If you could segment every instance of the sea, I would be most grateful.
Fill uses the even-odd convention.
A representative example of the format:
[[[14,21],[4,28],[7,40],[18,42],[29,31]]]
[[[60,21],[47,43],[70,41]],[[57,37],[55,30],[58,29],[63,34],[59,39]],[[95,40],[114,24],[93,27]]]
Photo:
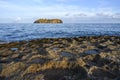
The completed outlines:
[[[34,39],[51,38],[68,38],[73,37],[90,36],[120,36],[120,23],[71,23],[55,24],[43,24],[27,23],[0,23],[0,43],[5,42],[12,42],[17,41],[30,40]]]

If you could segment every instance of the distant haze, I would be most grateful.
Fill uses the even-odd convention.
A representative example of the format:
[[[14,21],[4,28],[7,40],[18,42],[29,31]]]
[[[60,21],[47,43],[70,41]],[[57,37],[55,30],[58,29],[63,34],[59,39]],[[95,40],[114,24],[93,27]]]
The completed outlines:
[[[120,0],[0,0],[0,23],[33,23],[36,19],[43,18],[55,18],[62,19],[64,23],[120,23]]]

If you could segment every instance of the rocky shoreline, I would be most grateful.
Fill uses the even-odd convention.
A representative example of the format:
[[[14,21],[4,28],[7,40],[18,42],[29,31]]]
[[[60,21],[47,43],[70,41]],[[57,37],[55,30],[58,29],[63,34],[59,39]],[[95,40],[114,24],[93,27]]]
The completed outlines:
[[[4,44],[0,44],[0,80],[120,80],[120,37],[118,36],[93,36],[89,37],[69,38],[44,39],[40,39],[28,41],[14,42]]]

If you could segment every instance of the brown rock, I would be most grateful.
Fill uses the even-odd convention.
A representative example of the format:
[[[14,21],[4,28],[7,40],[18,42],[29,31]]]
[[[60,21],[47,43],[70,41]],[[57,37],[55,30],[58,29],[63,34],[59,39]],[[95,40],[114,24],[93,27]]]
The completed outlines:
[[[25,64],[21,62],[19,62],[11,64],[5,68],[2,69],[1,75],[4,76],[10,76],[14,75],[19,72],[23,70],[24,69],[26,65]]]

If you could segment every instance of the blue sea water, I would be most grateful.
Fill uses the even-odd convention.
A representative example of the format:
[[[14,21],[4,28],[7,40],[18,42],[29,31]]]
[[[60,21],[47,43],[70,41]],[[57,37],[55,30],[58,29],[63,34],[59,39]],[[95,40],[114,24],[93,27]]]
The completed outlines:
[[[72,23],[56,24],[22,24],[4,23],[0,23],[0,41],[4,41],[8,42],[15,41],[28,40],[42,38],[55,38],[72,37],[89,36],[99,36],[103,35],[116,36],[120,36],[120,24],[106,23]]]

